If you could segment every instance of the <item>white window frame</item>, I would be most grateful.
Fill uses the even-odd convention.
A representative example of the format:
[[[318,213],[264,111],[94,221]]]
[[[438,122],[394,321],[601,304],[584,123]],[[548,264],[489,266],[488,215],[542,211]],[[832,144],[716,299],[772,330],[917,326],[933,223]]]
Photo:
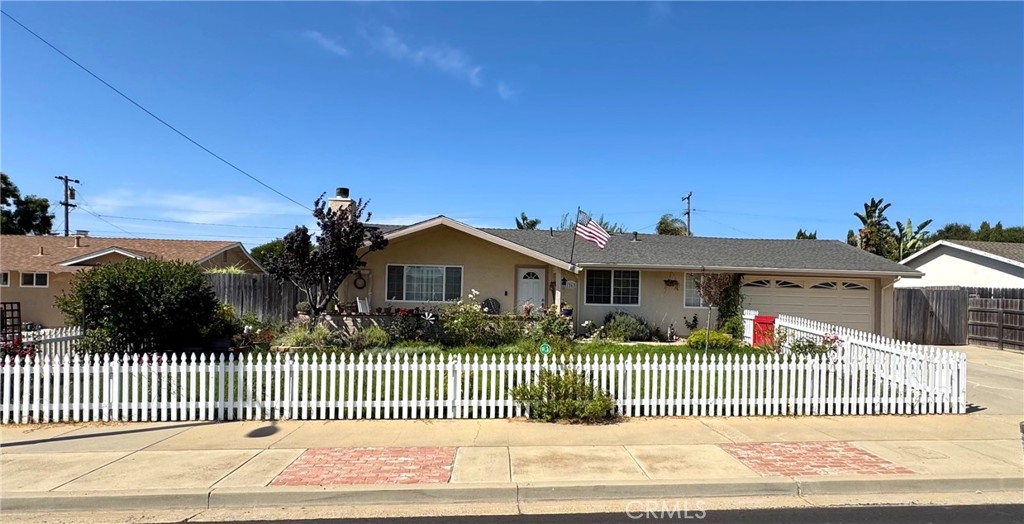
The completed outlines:
[[[9,271],[0,272],[1,277],[0,278],[0,287],[10,287],[10,281],[11,275]]]
[[[427,264],[407,263],[405,264],[387,264],[385,270],[385,302],[391,302],[414,303],[428,303],[441,304],[453,301],[451,299],[443,300],[444,290],[448,285],[445,279],[442,283],[442,301],[420,300],[406,300],[405,297],[407,287],[406,278],[406,268],[411,266],[416,267],[421,267],[442,268],[443,278],[447,279],[447,268],[459,268],[461,277],[460,281],[459,298],[463,297],[465,286],[465,275],[464,266],[451,264]],[[393,299],[389,296],[387,296],[390,282],[390,267],[403,267],[403,287],[402,292],[404,296],[400,299]]]
[[[49,273],[43,272],[22,272],[20,275],[20,287],[27,288],[49,288]],[[38,285],[35,283],[37,275],[45,275],[46,279],[46,285]],[[33,275],[33,282],[31,285],[27,285],[23,282],[26,275]]]
[[[583,289],[583,297],[585,305],[622,307],[640,307],[642,303],[642,271],[634,269],[591,268],[593,269],[587,269],[586,278]],[[623,272],[628,271],[637,273],[637,304],[621,304],[615,303],[615,271]],[[611,272],[609,303],[593,302],[587,301],[587,284],[589,280],[591,271],[607,271]]]
[[[693,287],[692,279],[702,279],[704,275],[697,273],[687,273],[684,278],[683,307],[686,308],[708,308],[708,306],[704,299],[696,288],[694,288],[694,292],[696,292],[700,305],[696,306],[690,305],[686,303],[687,290]]]

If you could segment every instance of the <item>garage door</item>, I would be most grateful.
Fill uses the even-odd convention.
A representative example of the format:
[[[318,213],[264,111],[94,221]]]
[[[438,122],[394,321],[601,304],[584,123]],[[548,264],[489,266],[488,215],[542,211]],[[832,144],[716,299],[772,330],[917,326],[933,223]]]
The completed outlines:
[[[759,276],[745,277],[742,289],[745,307],[770,315],[786,314],[829,323],[874,333],[875,302],[872,281],[851,279],[811,279]]]

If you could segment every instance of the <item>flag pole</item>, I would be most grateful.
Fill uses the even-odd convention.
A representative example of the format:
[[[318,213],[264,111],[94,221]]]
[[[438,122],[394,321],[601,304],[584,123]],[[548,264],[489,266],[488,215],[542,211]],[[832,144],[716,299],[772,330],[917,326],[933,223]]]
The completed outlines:
[[[578,205],[577,214],[574,221],[572,232],[572,245],[569,262],[571,268],[572,264],[573,266],[574,249],[576,241],[578,222],[581,209]]]

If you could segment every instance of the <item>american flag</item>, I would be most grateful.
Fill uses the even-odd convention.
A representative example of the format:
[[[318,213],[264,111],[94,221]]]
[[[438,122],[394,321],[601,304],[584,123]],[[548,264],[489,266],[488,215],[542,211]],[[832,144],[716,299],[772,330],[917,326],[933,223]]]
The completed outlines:
[[[580,211],[579,214],[576,227],[576,234],[585,240],[593,243],[602,249],[606,246],[607,242],[611,235],[601,227],[598,222],[592,219],[587,213]]]

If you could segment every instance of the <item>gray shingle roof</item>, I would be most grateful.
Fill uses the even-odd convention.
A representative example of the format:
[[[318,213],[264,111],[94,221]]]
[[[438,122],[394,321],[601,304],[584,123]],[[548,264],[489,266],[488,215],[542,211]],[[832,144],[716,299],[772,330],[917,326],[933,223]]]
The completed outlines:
[[[653,267],[772,269],[797,270],[818,270],[844,272],[872,272],[895,274],[920,275],[917,271],[849,245],[844,242],[831,240],[787,240],[692,237],[640,234],[634,242],[632,234],[615,234],[603,250],[590,243],[577,239],[575,250],[574,263],[584,265],[644,266]],[[484,228],[486,232],[544,254],[568,261],[573,235],[568,231],[493,229]]]
[[[573,263],[583,266],[624,266],[691,269],[702,268],[724,268],[750,271],[763,270],[810,271],[845,273],[875,273],[887,275],[921,276],[920,272],[836,240],[791,240],[690,237],[644,234],[637,235],[637,241],[633,241],[633,234],[613,234],[604,250],[580,239],[576,241]],[[569,231],[533,230],[477,228],[482,231],[537,252],[568,262],[574,235]],[[389,233],[409,226],[381,226],[384,232]]]
[[[1024,244],[1019,243],[999,242],[973,241],[951,240],[950,243],[981,251],[1012,260],[1020,262],[1024,262]]]

